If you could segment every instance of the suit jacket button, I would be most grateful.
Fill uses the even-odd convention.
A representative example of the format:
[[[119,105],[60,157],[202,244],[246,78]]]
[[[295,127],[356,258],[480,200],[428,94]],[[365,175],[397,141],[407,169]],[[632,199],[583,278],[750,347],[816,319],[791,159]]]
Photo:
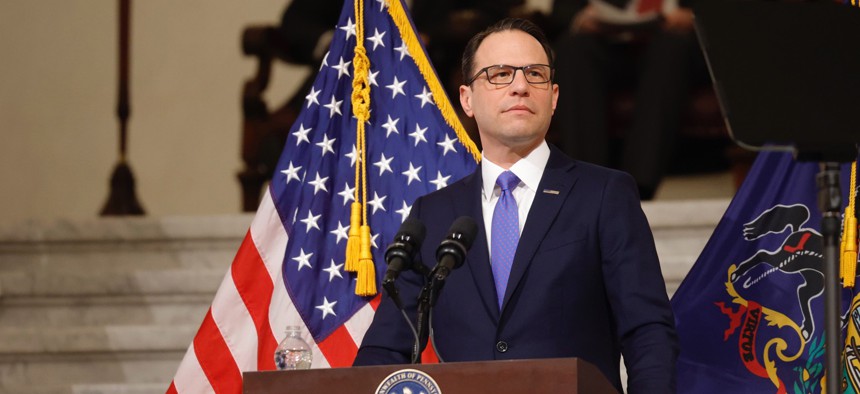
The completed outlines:
[[[503,353],[507,352],[508,348],[508,344],[504,341],[498,341],[496,345],[496,350],[501,353]]]

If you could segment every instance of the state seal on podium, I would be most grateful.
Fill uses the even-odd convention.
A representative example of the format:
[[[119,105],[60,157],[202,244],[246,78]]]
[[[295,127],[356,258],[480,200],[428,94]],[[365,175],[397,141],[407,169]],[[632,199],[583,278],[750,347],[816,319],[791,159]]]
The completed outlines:
[[[424,372],[413,369],[403,369],[394,372],[387,376],[380,384],[374,393],[379,394],[442,394],[438,385],[432,377]]]

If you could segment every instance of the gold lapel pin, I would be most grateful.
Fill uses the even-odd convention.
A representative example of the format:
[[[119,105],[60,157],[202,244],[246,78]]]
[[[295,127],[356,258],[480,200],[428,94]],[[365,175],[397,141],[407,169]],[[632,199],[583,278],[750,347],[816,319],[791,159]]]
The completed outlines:
[[[557,195],[559,194],[559,191],[555,190],[548,189],[544,189],[543,192],[544,193],[548,194]]]

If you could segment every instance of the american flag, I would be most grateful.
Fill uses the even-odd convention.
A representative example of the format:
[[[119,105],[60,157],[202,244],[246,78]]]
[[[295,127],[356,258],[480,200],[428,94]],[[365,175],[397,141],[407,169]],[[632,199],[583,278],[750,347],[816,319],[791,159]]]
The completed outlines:
[[[243,371],[274,370],[274,352],[288,325],[301,325],[313,350],[313,368],[350,366],[380,298],[355,296],[355,274],[344,271],[345,248],[350,224],[350,204],[354,201],[355,167],[359,159],[356,146],[356,125],[351,102],[354,49],[356,45],[356,17],[352,0],[345,3],[332,42],[298,119],[290,131],[276,171],[247,234],[167,392],[172,393],[241,393]],[[385,269],[383,252],[419,196],[446,186],[474,170],[476,166],[476,149],[463,130],[428,61],[401,1],[369,0],[364,5],[364,43],[370,63],[371,111],[367,129],[367,214],[372,233],[373,254],[378,284]]]

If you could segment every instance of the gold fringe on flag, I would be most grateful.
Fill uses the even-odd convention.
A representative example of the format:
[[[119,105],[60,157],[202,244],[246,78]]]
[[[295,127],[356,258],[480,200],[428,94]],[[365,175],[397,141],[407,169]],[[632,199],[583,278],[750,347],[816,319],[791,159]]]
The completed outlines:
[[[370,63],[364,44],[364,25],[363,0],[354,0],[356,23],[356,44],[353,62],[355,75],[352,84],[353,89],[351,97],[351,101],[354,115],[357,120],[356,133],[357,149],[359,153],[359,162],[356,166],[356,176],[354,197],[355,201],[351,208],[350,229],[346,256],[345,271],[357,271],[357,281],[355,294],[361,296],[372,296],[376,294],[375,271],[370,248],[370,230],[367,214],[367,206],[366,131],[365,126],[370,114],[370,96],[369,75]]]
[[[446,122],[455,132],[457,137],[476,162],[480,161],[480,152],[475,144],[468,135],[458,118],[430,63],[424,55],[424,52],[414,32],[400,0],[389,1],[388,12],[397,27],[402,38],[407,47],[408,51],[424,79],[428,84],[436,105]]]
[[[844,288],[852,288],[855,284],[856,270],[858,253],[857,230],[857,219],[855,215],[856,199],[856,181],[857,163],[856,161],[851,164],[849,199],[848,205],[846,208],[843,220],[843,230],[840,250],[841,262],[841,276]]]

